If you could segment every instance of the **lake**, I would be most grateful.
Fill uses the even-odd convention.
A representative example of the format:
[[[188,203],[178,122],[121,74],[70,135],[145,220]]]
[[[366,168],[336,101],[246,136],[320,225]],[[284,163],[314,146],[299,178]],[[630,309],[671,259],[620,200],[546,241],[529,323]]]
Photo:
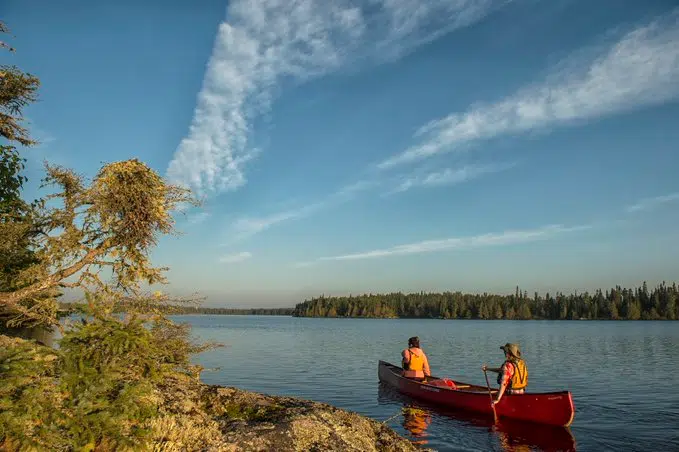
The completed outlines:
[[[203,353],[196,360],[207,368],[219,368],[202,373],[203,382],[273,394],[295,396],[328,403],[387,423],[398,433],[424,446],[441,451],[514,450],[679,450],[679,323],[658,321],[505,321],[406,319],[346,319],[263,316],[188,315],[172,317],[177,321],[190,323],[197,338],[222,342],[225,347]],[[492,419],[449,412],[417,402],[379,385],[376,366],[380,359],[400,365],[400,351],[406,347],[408,336],[419,336],[434,375],[485,385],[481,364],[486,363],[498,368],[504,358],[499,346],[507,342],[519,342],[529,368],[529,391],[572,390],[576,413],[571,429],[551,429],[521,424],[493,427]]]

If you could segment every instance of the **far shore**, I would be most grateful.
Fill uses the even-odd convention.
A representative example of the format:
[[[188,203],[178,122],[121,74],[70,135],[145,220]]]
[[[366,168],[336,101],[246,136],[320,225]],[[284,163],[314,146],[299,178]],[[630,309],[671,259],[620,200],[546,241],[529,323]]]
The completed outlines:
[[[531,296],[517,286],[514,294],[507,294],[447,292],[433,293],[404,293],[366,294],[354,296],[322,296],[306,300],[291,308],[241,308],[209,307],[189,305],[163,307],[168,315],[257,315],[325,318],[433,319],[482,320],[679,320],[679,289],[676,283],[670,284],[663,283],[649,289],[644,281],[641,287],[631,288],[614,287],[609,289],[569,294],[559,293],[542,295],[536,292]],[[77,311],[78,303],[60,303],[61,315],[67,315]]]

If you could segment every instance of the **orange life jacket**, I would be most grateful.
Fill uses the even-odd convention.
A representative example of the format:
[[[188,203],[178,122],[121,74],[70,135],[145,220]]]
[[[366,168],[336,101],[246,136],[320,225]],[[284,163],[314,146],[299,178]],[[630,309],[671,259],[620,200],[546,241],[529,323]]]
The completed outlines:
[[[517,360],[507,361],[512,364],[513,368],[513,372],[511,380],[509,385],[510,389],[517,390],[524,389],[527,387],[528,379],[528,370],[524,360],[522,359],[515,359]]]
[[[410,348],[406,350],[410,356],[408,362],[404,362],[404,367],[403,376],[410,378],[425,378],[424,368],[425,358],[424,353],[421,349],[417,348]]]

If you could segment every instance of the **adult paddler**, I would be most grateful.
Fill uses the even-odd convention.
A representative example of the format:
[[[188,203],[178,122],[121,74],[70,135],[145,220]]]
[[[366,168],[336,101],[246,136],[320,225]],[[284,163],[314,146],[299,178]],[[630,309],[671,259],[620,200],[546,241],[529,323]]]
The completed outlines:
[[[497,381],[500,386],[499,390],[493,404],[498,404],[505,392],[509,394],[524,394],[528,381],[528,370],[525,362],[522,358],[520,349],[518,344],[512,343],[508,343],[500,347],[504,352],[505,356],[505,360],[500,368],[488,368],[485,364],[481,367],[483,371],[491,371],[499,373]]]
[[[415,336],[408,339],[408,348],[402,351],[402,359],[403,375],[404,377],[420,381],[424,381],[427,377],[431,375],[427,357],[423,350],[420,347],[419,337]]]

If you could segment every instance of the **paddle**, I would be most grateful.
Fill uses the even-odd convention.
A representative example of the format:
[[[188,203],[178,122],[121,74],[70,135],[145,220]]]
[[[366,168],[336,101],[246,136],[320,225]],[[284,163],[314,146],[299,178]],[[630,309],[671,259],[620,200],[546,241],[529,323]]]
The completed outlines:
[[[494,416],[494,422],[497,423],[497,415],[494,403],[493,404],[493,399],[491,391],[489,382],[485,368],[483,370],[487,385],[488,392]]]

